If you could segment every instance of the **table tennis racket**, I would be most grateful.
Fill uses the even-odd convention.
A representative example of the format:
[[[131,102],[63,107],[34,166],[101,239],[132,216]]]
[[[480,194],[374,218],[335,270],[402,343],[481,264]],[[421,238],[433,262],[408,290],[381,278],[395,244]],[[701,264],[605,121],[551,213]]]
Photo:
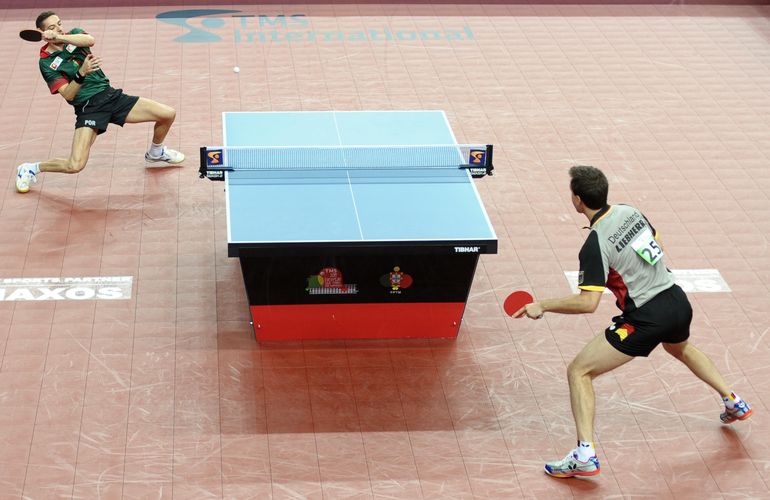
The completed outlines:
[[[38,42],[42,40],[43,36],[41,31],[33,29],[26,29],[19,32],[19,36],[24,40],[31,42]]]
[[[503,307],[505,312],[510,316],[512,316],[527,304],[534,302],[533,296],[528,291],[514,291],[505,299]],[[520,315],[516,317],[521,317],[524,315]]]

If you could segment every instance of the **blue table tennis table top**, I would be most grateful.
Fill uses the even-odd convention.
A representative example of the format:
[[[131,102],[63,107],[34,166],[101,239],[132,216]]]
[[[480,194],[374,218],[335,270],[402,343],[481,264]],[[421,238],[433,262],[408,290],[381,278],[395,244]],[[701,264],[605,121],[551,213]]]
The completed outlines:
[[[367,169],[236,170],[227,173],[225,180],[229,255],[236,256],[239,248],[291,245],[404,245],[429,243],[464,246],[485,243],[483,252],[496,253],[496,236],[473,180],[466,169]],[[443,111],[322,111],[314,112],[223,112],[223,147],[274,146],[456,145],[454,135]]]

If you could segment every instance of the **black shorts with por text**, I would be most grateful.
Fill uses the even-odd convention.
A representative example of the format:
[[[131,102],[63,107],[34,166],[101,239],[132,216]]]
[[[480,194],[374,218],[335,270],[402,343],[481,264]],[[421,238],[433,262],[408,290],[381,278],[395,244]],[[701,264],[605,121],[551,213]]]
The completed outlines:
[[[75,106],[76,121],[75,128],[88,127],[95,129],[98,135],[105,132],[109,123],[113,123],[122,127],[125,123],[127,116],[140,97],[124,94],[121,89],[117,89],[110,87],[93,96],[83,104]]]
[[[628,314],[624,314],[613,318],[613,324],[605,330],[605,337],[609,343],[619,351],[630,356],[647,356],[661,343],[681,343],[689,338],[692,315],[692,307],[684,291],[678,285],[674,285],[659,294],[639,308]]]

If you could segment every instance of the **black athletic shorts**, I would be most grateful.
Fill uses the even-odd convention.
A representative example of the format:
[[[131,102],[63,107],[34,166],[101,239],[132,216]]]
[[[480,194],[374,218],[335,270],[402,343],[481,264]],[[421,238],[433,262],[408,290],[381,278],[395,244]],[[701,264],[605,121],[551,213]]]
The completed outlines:
[[[648,356],[659,343],[679,343],[689,339],[689,329],[692,318],[692,308],[684,291],[677,284],[660,293],[641,307],[628,314],[624,314],[613,318],[613,324],[605,330],[605,337],[611,345],[621,352],[630,356]]]
[[[83,104],[75,107],[76,121],[75,128],[88,127],[96,129],[98,134],[104,133],[109,123],[113,123],[122,127],[129,113],[140,97],[124,94],[121,89],[115,89],[110,87],[105,90],[95,95]]]

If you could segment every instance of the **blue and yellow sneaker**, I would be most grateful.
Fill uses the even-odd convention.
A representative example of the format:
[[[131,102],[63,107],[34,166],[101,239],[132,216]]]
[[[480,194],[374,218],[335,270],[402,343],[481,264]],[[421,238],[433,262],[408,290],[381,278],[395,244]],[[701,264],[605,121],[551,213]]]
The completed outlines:
[[[596,456],[590,457],[586,462],[580,461],[576,450],[571,450],[561,461],[550,462],[546,463],[544,469],[545,473],[551,476],[561,478],[567,478],[577,476],[592,476],[600,474],[600,463]]]
[[[745,401],[742,400],[737,403],[733,409],[725,407],[725,411],[720,416],[720,420],[725,424],[729,424],[737,420],[741,420],[742,421],[747,419],[751,416],[753,412],[750,407]]]

